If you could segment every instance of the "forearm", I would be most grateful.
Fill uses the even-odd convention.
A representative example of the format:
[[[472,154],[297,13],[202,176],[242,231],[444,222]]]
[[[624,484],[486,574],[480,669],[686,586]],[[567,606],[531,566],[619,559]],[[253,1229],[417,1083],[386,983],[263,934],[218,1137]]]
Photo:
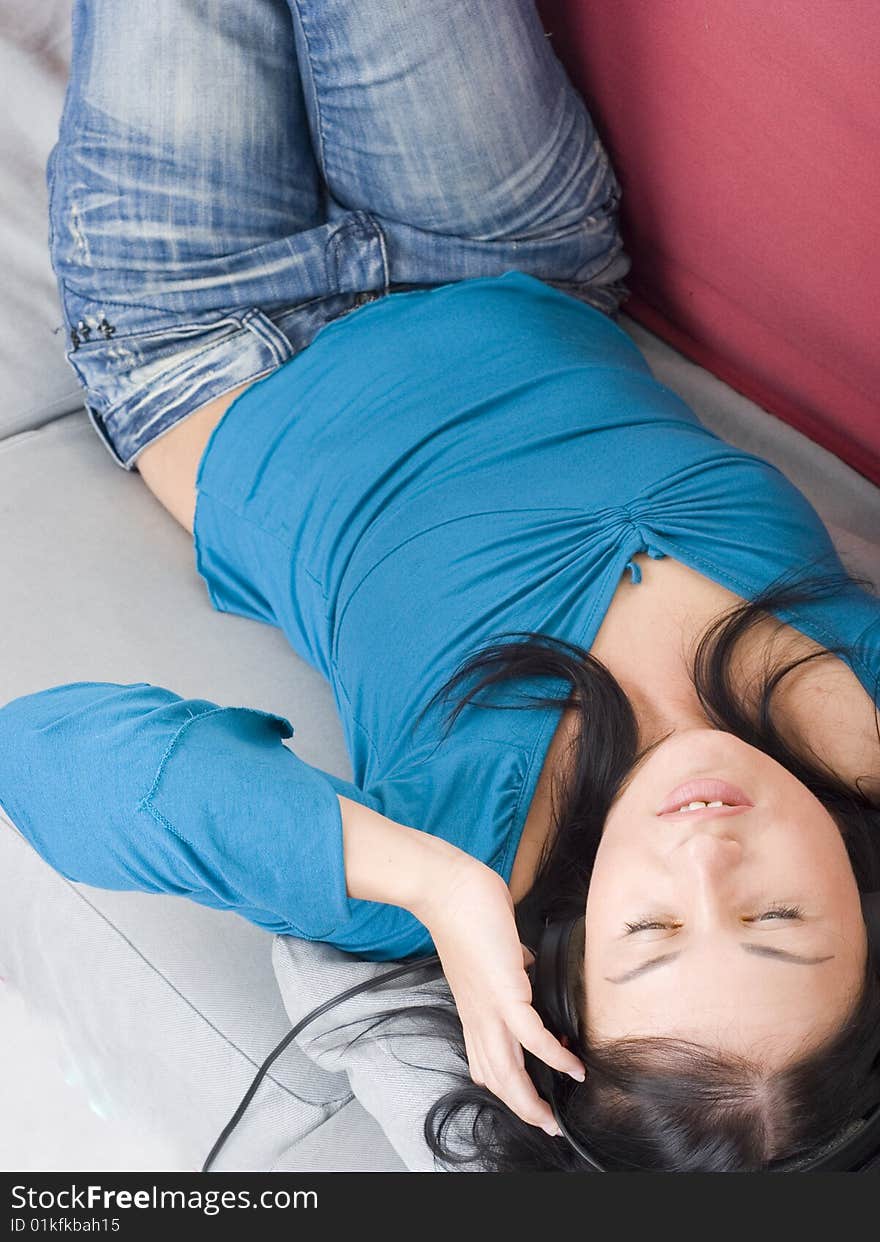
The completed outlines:
[[[364,805],[339,795],[343,828],[344,854],[347,892],[351,898],[380,902],[399,906],[422,920],[439,894],[462,872],[479,865],[476,860],[449,842],[396,822]]]
[[[0,801],[20,831],[52,866],[72,880],[115,890],[135,889],[183,895],[210,906],[235,910],[267,930],[321,940],[344,933],[350,917],[349,898],[396,906],[424,924],[458,875],[482,865],[452,844],[393,820],[336,789],[328,777],[281,744],[294,730],[286,718],[245,707],[222,707],[209,700],[189,700],[152,684],[82,683],[60,685],[12,701],[0,711]]]

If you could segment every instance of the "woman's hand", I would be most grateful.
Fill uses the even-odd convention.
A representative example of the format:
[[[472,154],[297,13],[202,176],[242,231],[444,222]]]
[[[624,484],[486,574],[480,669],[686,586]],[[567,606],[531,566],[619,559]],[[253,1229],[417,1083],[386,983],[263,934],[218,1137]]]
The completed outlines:
[[[526,971],[526,951],[520,943],[511,894],[502,878],[483,863],[448,842],[386,818],[381,813],[340,795],[347,891],[354,898],[389,903],[407,909],[428,928],[440,957],[462,1024],[472,1080],[494,1092],[517,1116],[554,1134],[559,1132],[550,1105],[541,1099],[524,1066],[523,1047],[546,1063],[581,1080],[585,1076],[581,1063],[545,1027],[531,1003],[531,987]]]
[[[463,854],[415,912],[431,933],[462,1022],[470,1072],[474,1082],[491,1090],[521,1119],[554,1135],[560,1133],[550,1105],[541,1099],[524,1065],[523,1047],[549,1065],[582,1081],[585,1075],[581,1062],[548,1031],[532,1004],[531,984],[525,970],[532,956],[520,943],[510,891],[501,876],[477,860]]]

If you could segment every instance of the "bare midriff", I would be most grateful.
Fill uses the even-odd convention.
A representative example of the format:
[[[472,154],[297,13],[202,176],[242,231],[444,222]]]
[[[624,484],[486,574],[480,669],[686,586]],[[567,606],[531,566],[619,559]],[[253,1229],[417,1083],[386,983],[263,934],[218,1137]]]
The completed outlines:
[[[188,531],[192,534],[196,499],[195,481],[202,455],[212,432],[234,400],[261,377],[256,377],[214,399],[181,420],[143,449],[136,460],[137,467],[145,483],[157,498]]]

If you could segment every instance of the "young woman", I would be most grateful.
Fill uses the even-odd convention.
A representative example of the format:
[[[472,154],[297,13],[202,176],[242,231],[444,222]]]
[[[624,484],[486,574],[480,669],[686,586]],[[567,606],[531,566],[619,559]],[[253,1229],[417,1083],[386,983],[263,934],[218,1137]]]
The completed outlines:
[[[532,0],[353,3],[349,0],[251,0],[203,9],[180,0],[75,3],[73,68],[59,138],[48,163],[52,253],[75,367],[93,425],[116,463],[140,477],[194,537],[195,561],[215,608],[273,624],[332,684],[353,766],[352,783],[313,769],[280,743],[294,728],[283,716],[181,696],[148,683],[70,683],[16,699],[0,711],[0,803],[44,857],[72,880],[173,893],[236,912],[275,932],[324,940],[377,961],[438,951],[461,1019],[456,1035],[472,1081],[427,1118],[436,1152],[453,1160],[446,1122],[468,1105],[480,1110],[470,1137],[487,1168],[582,1169],[538,1088],[546,1072],[562,1075],[566,1123],[610,1167],[752,1169],[835,1134],[879,1087],[880,987],[860,908],[860,891],[880,888],[880,600],[843,568],[816,511],[774,466],[719,439],[651,371],[615,318],[629,265],[616,227],[620,188],[584,104],[549,47]],[[532,1008],[528,968],[541,921],[584,915],[585,945],[573,974],[583,1038],[567,1049]]]

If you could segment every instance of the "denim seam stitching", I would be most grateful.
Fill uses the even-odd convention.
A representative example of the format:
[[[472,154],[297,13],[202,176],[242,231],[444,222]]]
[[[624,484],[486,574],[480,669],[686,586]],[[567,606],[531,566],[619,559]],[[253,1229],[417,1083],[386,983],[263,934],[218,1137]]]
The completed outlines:
[[[369,215],[369,222],[374,231],[379,246],[383,272],[383,294],[387,296],[389,290],[390,274],[389,263],[385,238],[384,231],[375,219]]]
[[[355,212],[351,222],[353,232],[360,232],[363,240],[374,243],[378,242],[383,273],[383,288],[387,291],[389,274],[386,250],[382,230],[369,212],[360,209]],[[338,270],[338,254],[336,258]]]
[[[196,361],[209,351],[222,343],[226,343],[233,338],[240,332],[245,329],[240,324],[234,330],[220,340],[215,340],[205,345],[193,353],[188,354],[185,365],[183,362],[175,364],[179,367],[187,366]],[[125,412],[127,407],[124,401],[111,408],[105,413],[102,413],[101,417],[105,424],[113,420]],[[74,361],[74,357],[78,350],[71,350],[66,353],[68,361],[78,375],[81,375],[78,363]],[[84,386],[91,396],[94,394],[100,400],[101,395],[87,382],[83,380]],[[268,340],[258,333],[252,331],[252,335],[256,335],[261,340],[269,346]],[[269,347],[272,348],[273,356],[276,365],[280,365],[274,346]],[[176,366],[173,365],[168,368],[169,373],[174,370]],[[169,375],[165,374],[163,378],[167,379]],[[108,344],[113,345],[112,340]],[[206,325],[207,328],[212,325]],[[173,358],[173,354],[169,357]]]
[[[79,293],[66,278],[59,276],[58,280],[67,294],[96,306],[116,306],[136,311],[146,309],[154,310],[160,313],[167,314],[171,313],[166,306],[159,306],[143,301],[136,304],[104,297],[98,300],[83,293]]]
[[[139,452],[156,437],[150,436],[145,443],[141,443],[143,433],[150,430],[166,411],[163,409],[147,422],[138,428],[134,436],[134,444],[133,455]],[[232,389],[243,383],[250,383],[273,373],[277,368],[277,364],[273,361],[271,365],[263,371],[259,371],[256,375],[248,376],[245,380],[233,379],[229,386],[221,392],[214,395],[211,399],[217,399],[228,394]],[[184,414],[168,427],[162,430],[169,430],[190,415]]]
[[[339,246],[347,233],[351,233],[357,222],[352,218],[348,218],[340,224],[329,238],[329,244],[332,250],[332,256],[335,271],[331,282],[339,293],[340,275]]]
[[[267,345],[278,365],[281,365],[292,356],[292,348],[289,341],[277,326],[268,319],[269,328],[262,318],[264,313],[258,308],[254,308],[241,319],[241,325],[250,331]],[[276,332],[283,342],[284,347],[276,336]]]
[[[309,62],[308,70],[311,81],[314,102],[318,125],[319,151],[318,153],[322,169],[326,173],[327,166],[326,151],[326,143],[323,116],[320,99],[320,94],[314,79],[314,69],[315,59],[305,20],[299,0],[291,0],[295,5],[299,19],[300,26],[306,46]]]
[[[237,331],[242,330],[245,325],[241,316],[230,312],[226,312],[211,320],[206,321],[184,318],[142,331],[136,329],[119,336],[115,334],[105,340],[91,339],[69,352],[77,353],[82,349],[87,349],[91,346],[108,344],[128,348],[128,343],[161,338],[184,329],[194,328],[193,332],[187,332],[185,336],[194,338],[198,336],[199,331],[207,331],[227,327]],[[84,314],[96,314],[93,310]],[[130,309],[140,309],[138,306]]]
[[[232,330],[228,335],[219,340],[215,340],[208,343],[199,348],[194,353],[187,353],[186,365],[198,359],[204,354],[220,344],[225,344],[245,329],[240,325]],[[176,368],[172,365],[167,371],[171,371]],[[168,359],[173,360],[175,355],[171,354]],[[180,366],[185,365],[182,362],[175,365]],[[212,325],[206,325],[208,328]]]
[[[106,412],[101,414],[101,420],[109,433],[114,422],[128,412],[128,402],[124,400],[109,408]],[[176,365],[179,367],[185,367],[184,375],[189,368],[189,364],[197,361],[202,355],[207,353],[217,345],[220,341],[214,341],[211,345],[207,345],[203,348],[188,356],[185,364],[181,362]],[[137,435],[150,429],[161,414],[156,414],[155,416],[138,428]],[[85,387],[90,396],[95,395],[95,390],[90,384],[86,384]],[[175,422],[180,422],[188,416],[184,414]],[[167,380],[169,376],[163,374],[163,379]],[[275,366],[269,368],[270,371],[275,371]],[[169,367],[169,371],[173,371],[175,367]],[[138,452],[140,451],[137,447],[134,451]],[[245,383],[241,379],[238,383]],[[177,425],[174,422],[172,426]],[[71,362],[71,366],[75,365]]]

